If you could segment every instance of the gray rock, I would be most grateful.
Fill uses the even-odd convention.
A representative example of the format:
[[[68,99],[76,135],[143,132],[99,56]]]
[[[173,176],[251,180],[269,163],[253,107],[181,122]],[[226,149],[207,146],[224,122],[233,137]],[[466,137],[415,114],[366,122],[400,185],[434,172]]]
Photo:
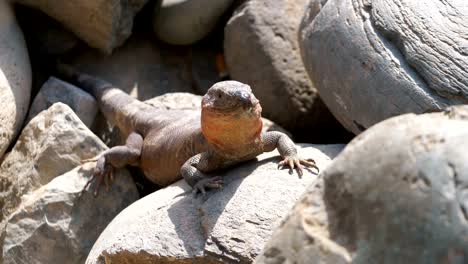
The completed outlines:
[[[192,198],[190,187],[183,181],[178,182],[141,199],[124,210],[111,222],[101,235],[88,256],[86,263],[176,263],[251,263],[262,247],[267,238],[271,235],[272,230],[280,221],[308,185],[316,180],[317,176],[307,171],[301,179],[283,170],[277,170],[278,152],[262,154],[257,161],[252,161],[227,170],[223,175],[225,182],[224,189],[209,191],[205,197]],[[301,156],[315,159],[320,168],[324,169],[330,161],[343,147],[342,145],[306,145],[298,151]]]
[[[277,0],[273,1],[249,0],[239,7],[229,21],[225,29],[224,51],[229,72],[232,78],[250,85],[262,105],[265,116],[275,122],[289,130],[299,138],[314,142],[319,142],[342,128],[327,109],[319,97],[316,89],[310,81],[302,62],[299,51],[297,36],[300,20],[308,0]]]
[[[267,263],[279,258],[264,256],[272,249],[277,248],[276,256],[283,256],[285,263],[310,263],[300,258],[300,254],[291,254],[295,248],[302,248],[301,252],[313,255],[316,251],[317,237],[324,237],[334,244],[334,254],[342,258],[342,263],[350,263],[350,255],[353,263],[466,263],[468,259],[468,168],[467,164],[468,106],[452,107],[445,112],[420,115],[408,114],[392,118],[372,127],[354,139],[320,176],[322,180],[316,185],[310,186],[293,211],[291,215],[277,231],[257,263]],[[325,257],[324,253],[320,253],[319,258]]]
[[[156,6],[153,24],[156,35],[162,40],[168,43],[176,45],[190,45],[200,40],[214,29],[218,21],[226,10],[230,7],[234,0],[162,0],[161,4]]]
[[[42,111],[47,109],[55,103],[60,102],[68,105],[73,111],[87,127],[91,126],[95,118],[98,111],[96,100],[89,94],[83,91],[82,89],[53,77],[50,77],[48,81],[44,84],[39,92],[36,96],[30,108],[27,123],[29,121]]]
[[[194,77],[198,72],[211,71],[216,71],[211,68],[196,69],[192,69],[191,52],[190,48],[186,47],[173,47],[165,45],[151,38],[152,33],[142,32],[136,32],[125,44],[109,56],[88,48],[81,48],[71,53],[67,59],[67,63],[71,64],[83,72],[100,77],[110,82],[117,87],[142,101],[170,92],[194,92]],[[211,80],[201,80],[200,85],[209,87],[217,81],[215,78]],[[216,72],[212,76],[217,76]],[[213,63],[215,63],[213,54]]]
[[[146,4],[147,0],[130,0],[126,1],[114,0],[98,1],[90,0],[68,1],[40,0],[14,0],[14,2],[21,4],[40,10],[58,21],[84,41],[90,46],[98,49],[106,53],[111,53],[113,49],[123,44],[126,39],[131,35],[132,31],[134,15]]]
[[[0,112],[0,160],[7,149],[20,130],[27,112],[29,104],[31,90],[32,78],[28,53],[23,34],[18,26],[8,1],[4,0],[0,0],[0,100],[2,109]]]
[[[91,175],[94,167],[94,163],[88,163],[53,179],[50,183],[38,189],[24,198],[20,207],[8,218],[5,233],[5,241],[3,247],[4,263],[52,263],[62,264],[83,263],[97,238],[107,225],[118,213],[137,199],[138,195],[135,185],[129,174],[126,170],[116,171],[115,181],[107,193],[102,191],[98,197],[94,197],[91,191],[80,193]]]
[[[300,29],[299,39],[303,61],[310,77],[320,93],[321,97],[338,120],[348,129],[357,134],[374,124],[390,117],[408,112],[421,113],[428,111],[441,109],[448,105],[468,103],[468,80],[465,75],[468,64],[468,41],[465,37],[468,33],[468,6],[465,0],[443,1],[432,0],[426,1],[378,0],[373,1],[359,0],[346,1],[328,0],[313,0],[303,19]]]
[[[47,110],[42,112],[32,119],[23,130],[11,152],[7,155],[0,167],[0,207],[2,211],[0,218],[0,223],[4,221],[9,214],[17,209],[21,202],[22,196],[48,183],[56,177],[72,169],[81,164],[81,160],[91,158],[102,152],[106,147],[81,121],[66,104],[56,103]]]

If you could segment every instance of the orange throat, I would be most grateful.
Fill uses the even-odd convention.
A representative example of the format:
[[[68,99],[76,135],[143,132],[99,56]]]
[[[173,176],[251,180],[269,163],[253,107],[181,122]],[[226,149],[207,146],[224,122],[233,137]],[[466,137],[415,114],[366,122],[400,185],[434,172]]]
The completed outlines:
[[[247,146],[259,143],[262,128],[261,111],[261,107],[257,106],[251,113],[242,111],[226,114],[212,109],[202,108],[201,119],[201,123],[202,133],[210,144],[214,146],[223,153],[233,155],[240,154],[248,150]]]

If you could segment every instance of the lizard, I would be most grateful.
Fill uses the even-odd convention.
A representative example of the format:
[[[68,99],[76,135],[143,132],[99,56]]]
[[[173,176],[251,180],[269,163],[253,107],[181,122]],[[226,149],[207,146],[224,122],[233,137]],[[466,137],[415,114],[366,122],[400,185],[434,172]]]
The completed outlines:
[[[88,187],[90,183],[95,182],[93,194],[97,196],[101,185],[109,186],[114,177],[113,170],[130,165],[140,167],[146,177],[152,182],[164,187],[182,178],[192,187],[193,192],[205,194],[207,188],[222,188],[222,177],[213,175],[217,170],[224,169],[241,162],[253,159],[260,154],[278,149],[282,159],[278,164],[278,168],[289,167],[291,172],[295,170],[300,177],[303,173],[303,167],[319,169],[313,159],[303,159],[298,156],[295,143],[284,133],[276,131],[262,132],[261,105],[249,85],[236,81],[220,81],[211,86],[203,97],[201,110],[173,110],[159,109],[136,99],[104,80],[78,71],[72,66],[62,63],[57,63],[57,75],[91,94],[97,100],[100,110],[106,119],[119,128],[126,140],[124,145],[115,146],[105,151],[93,159],[84,161],[97,161],[92,175],[83,190]]]

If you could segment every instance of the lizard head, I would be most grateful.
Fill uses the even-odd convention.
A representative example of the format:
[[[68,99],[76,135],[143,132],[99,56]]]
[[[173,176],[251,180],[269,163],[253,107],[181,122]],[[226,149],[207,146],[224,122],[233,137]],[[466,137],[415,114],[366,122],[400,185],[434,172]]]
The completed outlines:
[[[252,92],[250,86],[236,81],[223,81],[215,84],[209,89],[203,98],[202,103],[202,108],[220,113],[231,114],[236,113],[255,114],[252,112],[259,111],[261,114],[261,108],[258,100]]]
[[[253,142],[258,139],[262,129],[261,108],[259,101],[252,92],[250,86],[236,81],[223,81],[215,84],[207,91],[202,100],[202,109],[201,118],[202,132],[209,142],[224,151],[231,149],[236,152],[234,149]]]

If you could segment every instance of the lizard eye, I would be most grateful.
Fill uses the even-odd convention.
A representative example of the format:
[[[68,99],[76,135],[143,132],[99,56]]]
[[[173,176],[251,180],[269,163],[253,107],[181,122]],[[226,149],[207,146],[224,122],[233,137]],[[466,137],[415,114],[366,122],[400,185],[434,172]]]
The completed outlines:
[[[222,98],[222,94],[221,93],[217,93],[217,98],[220,99]]]

